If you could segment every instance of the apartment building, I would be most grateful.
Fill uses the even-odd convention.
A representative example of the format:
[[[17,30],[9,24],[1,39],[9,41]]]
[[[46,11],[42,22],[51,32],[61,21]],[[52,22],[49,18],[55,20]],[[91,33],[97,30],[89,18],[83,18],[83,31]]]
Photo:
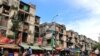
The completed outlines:
[[[37,44],[38,40],[37,38],[39,37],[39,31],[40,17],[36,15],[35,16],[36,6],[33,4],[29,4],[22,2],[24,1],[16,0],[0,0],[0,48],[6,48],[15,49],[19,50],[20,47],[17,45],[19,45],[25,48],[26,49],[30,47],[28,46],[32,46],[32,49],[36,49],[38,48],[39,50],[39,47],[34,47],[35,44]]]
[[[79,34],[76,32],[72,30],[67,30],[67,34],[68,38],[67,39],[67,44],[66,42],[67,46],[66,48],[71,49],[74,51],[79,52],[80,50],[80,41]]]
[[[51,23],[44,23],[40,25],[40,32],[43,38],[45,39],[43,40],[43,46],[48,46],[52,48],[53,47],[54,49],[57,49],[57,50],[59,49],[60,50],[66,48],[67,45],[66,45],[66,40],[68,40],[66,39],[68,37],[66,36],[66,29],[65,26],[54,22]],[[52,40],[54,40],[54,42]],[[51,44],[53,44],[52,46]],[[52,43],[53,42],[53,43]]]
[[[1,41],[0,43],[7,44],[7,43],[10,44],[14,44],[25,43],[29,45],[34,45],[32,44],[36,43],[36,38],[39,37],[39,29],[40,17],[35,15],[36,7],[34,4],[28,4],[23,2],[19,0],[1,0],[0,3],[0,35],[4,37],[0,40]],[[7,38],[4,42],[4,40],[7,36]],[[12,41],[7,41],[10,40]]]
[[[96,43],[97,45],[97,42],[92,40],[93,39],[88,38],[84,35],[80,35],[76,32],[75,32],[72,30],[67,30],[67,37],[68,35],[67,39],[67,43],[65,44],[67,44],[67,48],[75,48],[77,52],[78,51],[80,50],[83,51],[89,50],[88,51],[92,50],[92,48],[93,48]]]
[[[13,1],[9,0],[10,1],[6,0],[1,0],[0,3],[0,26],[1,38],[2,38],[0,43],[4,42],[3,43],[7,42],[8,41],[4,41],[2,40],[4,36],[4,39],[6,37],[10,34],[14,34],[10,31],[13,24],[12,25],[12,20],[15,14],[16,16],[18,9],[19,6],[18,5],[20,2],[17,0],[11,0]],[[10,32],[10,33],[9,34],[9,32]]]

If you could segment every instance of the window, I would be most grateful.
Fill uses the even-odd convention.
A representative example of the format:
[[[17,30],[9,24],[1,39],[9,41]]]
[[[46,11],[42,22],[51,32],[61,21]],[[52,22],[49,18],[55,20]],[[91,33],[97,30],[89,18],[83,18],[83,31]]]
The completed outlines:
[[[39,36],[39,27],[37,26],[35,26],[35,31],[34,34],[35,32],[34,38],[34,40],[36,43]]]
[[[27,20],[28,16],[28,14],[19,12],[18,15],[18,19],[19,21],[23,21]]]
[[[59,32],[59,35],[60,39],[63,35],[64,34],[60,34]]]
[[[35,16],[35,24],[39,24],[40,22],[39,23],[40,17],[39,16]]]
[[[23,29],[24,31],[28,31],[29,28],[29,24],[25,22],[24,21],[24,25]]]
[[[75,41],[77,44],[78,40],[77,37],[75,37]]]
[[[37,26],[35,26],[35,32],[39,32],[39,27]]]
[[[28,33],[24,32],[22,34],[22,42],[26,42],[27,41]]]
[[[63,33],[63,29],[61,29],[61,33]]]
[[[8,17],[2,16],[0,16],[0,26],[2,26],[7,27],[8,21]]]
[[[48,45],[52,44],[51,43],[51,39],[48,39],[47,42]]]
[[[5,14],[9,14],[10,8],[9,6],[5,5],[3,5],[3,13]]]

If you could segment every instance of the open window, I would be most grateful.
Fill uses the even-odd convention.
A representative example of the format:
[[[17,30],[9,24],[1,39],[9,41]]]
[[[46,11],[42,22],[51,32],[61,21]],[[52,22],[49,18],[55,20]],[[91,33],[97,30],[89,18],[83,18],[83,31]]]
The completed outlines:
[[[59,33],[59,37],[61,41],[62,40],[63,34]]]
[[[51,44],[51,39],[48,39],[47,41],[47,45],[50,46]]]
[[[16,35],[16,44],[18,44],[22,42],[26,43],[27,41],[28,34],[29,33],[25,32],[18,31]]]
[[[20,2],[20,9],[25,10],[23,11],[29,12],[29,9],[31,7],[27,4],[21,1]]]
[[[37,26],[35,26],[35,30],[34,35],[35,33],[34,38],[34,40],[36,43],[39,36],[39,27]]]
[[[63,29],[61,29],[61,33],[63,33]]]
[[[27,42],[28,33],[27,33],[29,28],[29,24],[25,22],[23,22],[23,27],[22,38],[22,42],[26,42],[25,43]]]
[[[35,16],[35,24],[37,24],[37,26],[40,22],[40,17],[39,16]]]
[[[18,19],[20,21],[26,21],[28,18],[29,14],[28,14],[24,12],[19,12],[18,15],[19,16]]]
[[[0,6],[0,13],[7,14],[8,15],[10,11],[10,6],[4,5],[5,4],[1,5]]]
[[[22,35],[22,42],[25,42],[26,43],[28,35],[28,33],[27,32],[23,32]]]
[[[23,31],[28,31],[29,27],[29,24],[25,22],[24,21],[23,27]]]
[[[37,26],[35,26],[35,32],[39,32],[39,27]]]
[[[75,42],[77,43],[78,42],[78,38],[76,36],[75,38]]]

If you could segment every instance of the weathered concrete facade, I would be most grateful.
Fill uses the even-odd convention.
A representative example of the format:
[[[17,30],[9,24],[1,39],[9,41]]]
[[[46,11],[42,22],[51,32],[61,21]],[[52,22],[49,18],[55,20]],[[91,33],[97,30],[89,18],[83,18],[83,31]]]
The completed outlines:
[[[38,31],[38,36],[39,34],[39,29],[40,17],[35,15],[36,8],[35,5],[31,4],[27,4],[21,1],[17,0],[11,0],[7,1],[9,0],[3,0],[5,1],[1,0],[0,3],[1,1],[0,8],[0,27],[1,31],[3,29],[5,32],[6,37],[12,38],[10,37],[13,36],[13,38],[17,41],[15,41],[17,44],[23,42],[27,43],[28,44],[33,44],[34,42],[34,38]]]

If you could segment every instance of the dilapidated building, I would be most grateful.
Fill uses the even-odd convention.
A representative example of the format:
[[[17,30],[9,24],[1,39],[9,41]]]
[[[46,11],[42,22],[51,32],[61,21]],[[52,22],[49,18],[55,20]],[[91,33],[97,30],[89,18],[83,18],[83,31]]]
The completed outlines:
[[[52,45],[53,43],[53,47],[56,49],[61,49],[66,48],[66,39],[67,41],[66,37],[67,38],[66,34],[66,30],[65,26],[54,22],[50,23],[44,23],[40,25],[40,36],[41,34],[44,39],[43,44],[43,46],[51,46],[52,47],[51,43]],[[54,39],[54,43],[53,41]]]
[[[34,44],[35,40],[35,37],[39,37],[39,29],[40,17],[35,15],[36,7],[34,4],[28,4],[18,0],[1,0],[0,3],[0,29],[1,31],[0,32],[4,34],[6,38],[7,36],[8,39],[12,39],[14,42],[13,43],[17,44],[21,43]],[[7,43],[9,44],[8,41]]]

